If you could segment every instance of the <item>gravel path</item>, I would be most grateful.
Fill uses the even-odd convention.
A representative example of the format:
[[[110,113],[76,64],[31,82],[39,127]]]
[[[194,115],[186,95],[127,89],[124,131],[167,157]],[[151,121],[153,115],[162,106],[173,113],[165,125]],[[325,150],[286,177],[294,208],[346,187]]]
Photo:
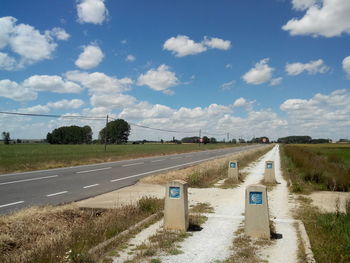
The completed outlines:
[[[280,167],[280,161],[278,144],[270,151],[257,161],[244,170],[248,173],[244,182],[234,189],[227,189],[213,188],[203,189],[189,188],[189,204],[194,205],[198,203],[208,203],[215,209],[215,213],[211,214],[205,214],[208,218],[201,231],[195,232],[181,243],[179,249],[184,252],[178,255],[164,256],[159,256],[162,263],[166,262],[171,263],[201,263],[222,261],[228,258],[232,253],[231,247],[234,237],[234,233],[244,219],[245,190],[248,185],[253,184],[260,183],[263,178],[265,166],[265,161],[272,160],[275,162],[276,178],[279,183],[272,190],[268,192],[268,198],[270,214],[270,218],[274,220],[277,233],[282,234],[283,238],[274,240],[270,246],[264,248],[263,251],[259,251],[259,255],[268,262],[297,262],[297,237],[293,219],[290,211],[294,206],[294,199],[288,194],[287,182],[283,179]],[[147,240],[148,236],[156,231],[157,226],[161,228],[161,224],[155,224],[148,230],[144,230],[130,242],[134,244],[139,244]],[[128,251],[124,251],[122,259],[125,259]],[[121,258],[114,260],[114,262],[122,262]]]

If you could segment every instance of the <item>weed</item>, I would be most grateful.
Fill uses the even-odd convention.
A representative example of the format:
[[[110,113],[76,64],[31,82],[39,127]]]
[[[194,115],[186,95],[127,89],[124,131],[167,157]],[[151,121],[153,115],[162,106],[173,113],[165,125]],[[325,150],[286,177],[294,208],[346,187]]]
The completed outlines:
[[[88,250],[100,243],[114,236],[150,215],[151,211],[146,211],[137,206],[126,206],[121,208],[108,210],[84,209],[77,208],[70,205],[55,207],[40,207],[27,209],[11,215],[0,216],[0,262],[11,262],[15,263],[20,262],[70,262],[74,263],[89,262],[94,262],[94,259],[88,254]],[[117,241],[120,245],[124,244],[126,240],[121,239]],[[152,204],[157,202],[151,199],[146,200]],[[162,208],[159,205],[158,211]]]
[[[208,203],[197,203],[197,204],[191,207],[190,212],[195,213],[214,213],[214,208]]]
[[[302,206],[298,211],[298,217],[303,221],[310,240],[311,245],[316,262],[324,263],[333,262],[342,262],[340,263],[350,262],[350,214],[332,213],[322,213],[317,209],[302,201],[301,202]]]

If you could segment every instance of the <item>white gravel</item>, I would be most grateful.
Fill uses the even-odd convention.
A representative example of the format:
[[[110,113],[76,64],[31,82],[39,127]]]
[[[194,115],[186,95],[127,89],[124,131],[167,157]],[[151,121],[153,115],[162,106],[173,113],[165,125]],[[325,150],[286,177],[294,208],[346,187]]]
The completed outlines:
[[[192,236],[188,238],[182,243],[180,249],[185,253],[177,255],[160,257],[161,262],[178,263],[182,263],[186,262],[197,263],[212,262],[224,260],[232,254],[231,248],[234,236],[233,233],[238,229],[239,225],[242,221],[244,211],[245,199],[245,189],[247,185],[259,183],[263,177],[265,165],[265,161],[270,160],[274,160],[278,154],[278,148],[275,147],[266,154],[256,163],[251,166],[248,170],[248,174],[244,183],[234,189],[190,189],[190,203],[194,204],[198,202],[209,202],[215,209],[215,214],[212,216],[208,213],[208,220],[202,227],[204,229],[199,232],[194,232]]]

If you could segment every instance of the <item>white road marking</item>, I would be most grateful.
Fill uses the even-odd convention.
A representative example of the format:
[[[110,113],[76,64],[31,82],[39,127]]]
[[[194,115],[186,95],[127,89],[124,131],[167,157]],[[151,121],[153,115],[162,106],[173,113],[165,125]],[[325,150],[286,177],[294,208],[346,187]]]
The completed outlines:
[[[176,159],[181,159],[183,157],[173,157],[169,159],[175,160]]]
[[[7,206],[11,206],[19,204],[24,203],[24,201],[19,201],[17,202],[10,203],[8,204],[0,205],[0,208],[7,207]]]
[[[144,175],[150,174],[153,173],[167,170],[171,169],[188,165],[193,164],[200,162],[209,160],[217,158],[218,157],[212,157],[210,158],[204,159],[187,163],[173,166],[164,168],[151,171],[134,175],[112,180],[109,182],[115,182],[125,180],[131,178],[138,177]]]
[[[111,169],[113,167],[104,167],[106,168],[102,168],[90,170],[76,172],[77,174],[86,173],[98,171]]]
[[[152,162],[158,162],[166,160],[167,159],[160,159],[151,161]]]
[[[55,193],[47,195],[45,196],[50,197],[63,194],[67,193],[69,191],[63,191],[61,192]]]
[[[84,189],[94,187],[100,185],[98,184],[95,184],[91,185],[85,186],[83,187]]]
[[[58,175],[54,175],[52,176],[48,176],[35,178],[27,179],[12,181],[8,182],[0,183],[0,185],[5,185],[18,183],[25,182],[40,180],[45,179],[51,178],[58,177]]]
[[[122,165],[122,167],[126,167],[131,166],[144,164],[144,162],[138,162],[140,163],[135,163]]]

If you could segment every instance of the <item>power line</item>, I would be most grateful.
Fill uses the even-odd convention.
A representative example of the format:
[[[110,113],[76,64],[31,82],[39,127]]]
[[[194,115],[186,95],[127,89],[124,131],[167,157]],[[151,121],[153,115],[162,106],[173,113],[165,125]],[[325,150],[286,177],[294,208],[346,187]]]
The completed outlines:
[[[20,116],[43,117],[56,118],[78,119],[93,120],[97,120],[99,121],[104,120],[107,118],[104,116],[95,116],[73,115],[65,115],[43,114],[26,113],[16,112],[10,112],[0,111],[0,114],[2,114]],[[132,126],[147,129],[165,132],[176,133],[189,134],[193,134],[198,132],[198,130],[196,131],[188,131],[172,130],[157,128],[136,124],[131,122],[127,122]],[[227,134],[225,133],[211,133],[204,131],[202,131],[202,135],[203,134],[214,136],[222,136]],[[117,120],[117,119],[110,117],[111,120]]]
[[[41,114],[28,113],[10,112],[4,112],[0,111],[0,114],[14,115],[19,116],[24,116],[41,117],[60,118],[68,118],[75,119],[73,118],[79,119],[98,120],[103,120],[106,118],[104,117],[91,116],[75,115],[59,115]]]

